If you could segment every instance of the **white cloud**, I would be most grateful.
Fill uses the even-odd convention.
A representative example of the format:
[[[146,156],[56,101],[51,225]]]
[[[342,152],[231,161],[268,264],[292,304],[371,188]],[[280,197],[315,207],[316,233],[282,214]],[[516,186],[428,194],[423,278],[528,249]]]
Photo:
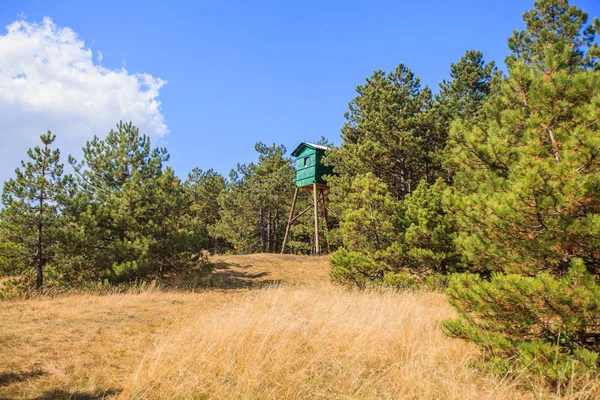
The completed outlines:
[[[26,150],[39,142],[39,135],[49,130],[57,135],[57,142],[65,162],[68,154],[79,155],[84,142],[95,135],[104,136],[120,120],[133,122],[141,132],[156,138],[168,134],[168,129],[160,109],[159,91],[166,82],[149,74],[131,74],[124,68],[113,70],[101,66],[103,54],[97,51],[97,65],[93,60],[93,53],[71,28],[56,26],[47,16],[41,24],[18,20],[7,27],[7,33],[0,36],[0,183],[11,177],[20,160],[26,158]]]

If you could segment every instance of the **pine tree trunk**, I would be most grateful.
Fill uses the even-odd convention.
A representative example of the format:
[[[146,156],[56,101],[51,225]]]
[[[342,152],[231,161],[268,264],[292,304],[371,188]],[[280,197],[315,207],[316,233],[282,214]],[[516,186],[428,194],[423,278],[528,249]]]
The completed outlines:
[[[35,263],[34,267],[36,271],[36,288],[41,289],[43,285],[43,261],[42,238],[43,225],[42,221],[44,201],[44,196],[45,188],[42,181],[42,185],[40,189],[39,204],[39,212],[37,224],[37,247],[36,252]],[[42,169],[42,176],[46,177],[45,176],[45,165]]]
[[[263,209],[261,208],[260,210],[259,223],[260,243],[261,253],[265,253],[265,241],[264,228],[264,224]]]
[[[274,244],[274,251],[279,248],[278,235],[278,222],[279,218],[278,216],[279,212],[278,209],[275,213],[274,224],[274,236],[273,240]]]
[[[36,273],[36,288],[41,289],[43,285],[43,262],[42,239],[42,232],[43,226],[41,220],[41,215],[37,225],[37,246],[34,266]],[[40,198],[40,211],[43,204],[43,198]]]
[[[272,245],[272,224],[271,212],[270,208],[268,213],[267,236],[267,245],[268,251],[269,253],[273,252]]]
[[[34,269],[35,267],[36,275],[36,287],[37,289],[41,289],[43,285],[43,268],[42,257],[41,248],[39,248],[37,256],[36,254],[35,264]]]

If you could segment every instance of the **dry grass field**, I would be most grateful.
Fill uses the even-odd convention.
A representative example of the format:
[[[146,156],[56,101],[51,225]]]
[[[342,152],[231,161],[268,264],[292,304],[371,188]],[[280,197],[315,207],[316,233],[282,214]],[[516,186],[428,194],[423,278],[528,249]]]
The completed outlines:
[[[534,385],[519,388],[513,381],[492,378],[478,372],[470,364],[479,356],[476,348],[462,341],[447,338],[439,330],[440,321],[453,314],[443,295],[431,293],[361,292],[344,290],[327,283],[327,258],[266,255],[215,257],[216,270],[214,289],[193,293],[167,292],[151,289],[142,293],[95,295],[85,294],[5,302],[0,303],[0,399],[100,399],[104,398],[139,399],[303,399],[307,398],[344,399],[514,399],[553,398],[557,395],[541,391]],[[588,392],[568,394],[562,398],[593,398],[600,388],[591,386]]]

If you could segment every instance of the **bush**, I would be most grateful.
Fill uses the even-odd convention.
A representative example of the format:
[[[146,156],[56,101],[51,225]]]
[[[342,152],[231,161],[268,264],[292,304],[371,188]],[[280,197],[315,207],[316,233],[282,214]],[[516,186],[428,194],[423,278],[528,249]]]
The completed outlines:
[[[436,273],[423,277],[406,268],[394,270],[390,269],[385,259],[390,255],[386,252],[375,252],[372,257],[362,252],[352,252],[340,247],[330,258],[330,278],[334,282],[349,286],[356,286],[362,289],[369,287],[387,287],[402,290],[410,289],[432,291],[442,291],[447,287],[448,276],[440,273]]]
[[[372,282],[382,279],[384,275],[385,265],[364,253],[349,251],[344,248],[340,248],[332,254],[330,258],[331,267],[330,270],[330,277],[333,282],[349,285],[355,285],[360,288],[364,288]]]
[[[416,287],[417,281],[415,277],[410,275],[405,271],[400,272],[393,272],[385,274],[382,282],[383,286],[390,287],[401,290],[403,290]]]

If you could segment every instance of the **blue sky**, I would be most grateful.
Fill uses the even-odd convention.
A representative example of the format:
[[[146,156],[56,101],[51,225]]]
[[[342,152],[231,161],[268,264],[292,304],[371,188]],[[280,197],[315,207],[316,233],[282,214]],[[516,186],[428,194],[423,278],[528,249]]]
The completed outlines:
[[[93,63],[114,71],[126,68],[128,74],[145,73],[168,82],[159,88],[156,100],[161,101],[160,112],[169,134],[155,134],[154,143],[166,145],[171,154],[171,164],[182,179],[193,167],[212,168],[225,174],[238,163],[250,162],[256,158],[253,148],[255,141],[283,144],[291,151],[301,140],[314,141],[322,135],[339,144],[343,115],[359,84],[376,69],[390,70],[402,62],[422,78],[422,83],[436,89],[438,82],[448,77],[450,62],[456,62],[468,48],[482,50],[486,59],[502,63],[508,52],[507,41],[513,30],[523,28],[521,14],[532,7],[532,1],[520,0],[488,1],[479,0],[433,1],[297,1],[275,2],[189,1],[56,1],[0,0],[0,23],[4,28],[19,19],[38,24],[48,15],[57,27],[69,27],[93,54]],[[600,15],[600,0],[579,0],[574,3],[592,15]],[[56,118],[46,116],[41,120],[60,137],[59,111]],[[25,144],[13,144],[11,154]],[[102,134],[92,123],[90,132]],[[142,127],[150,125],[135,120]]]

